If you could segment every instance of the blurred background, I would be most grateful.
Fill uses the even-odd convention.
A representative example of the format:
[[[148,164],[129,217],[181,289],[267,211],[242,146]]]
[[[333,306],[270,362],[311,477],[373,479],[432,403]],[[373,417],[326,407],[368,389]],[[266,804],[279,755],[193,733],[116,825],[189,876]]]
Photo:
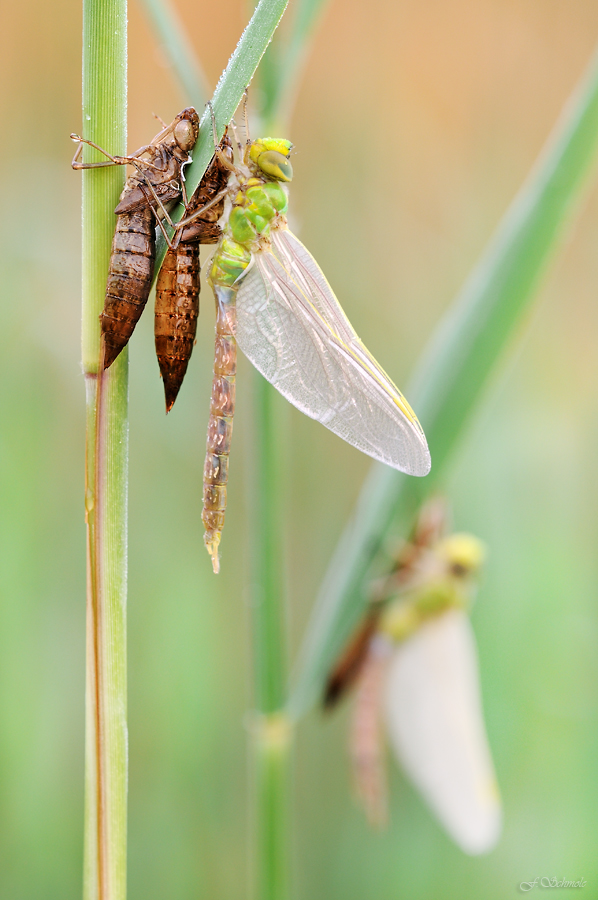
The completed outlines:
[[[598,789],[596,775],[598,752],[598,353],[598,194],[593,190],[549,273],[531,317],[493,384],[458,456],[448,488],[456,527],[482,537],[490,553],[472,620],[479,645],[486,720],[505,807],[505,832],[496,850],[484,858],[470,859],[453,846],[396,767],[392,773],[391,827],[383,834],[371,833],[351,794],[347,748],[347,709],[327,720],[315,711],[300,728],[296,755],[295,862],[299,897],[349,900],[501,898],[518,895],[520,882],[543,876],[587,880],[583,898],[598,897]],[[440,316],[464,280],[536,157],[592,51],[598,32],[598,6],[591,0],[456,0],[450,2],[330,0],[317,31],[299,88],[289,136],[295,144],[291,207],[293,227],[318,260],[362,339],[401,387]],[[83,511],[84,389],[80,366],[80,175],[70,170],[71,132],[81,127],[79,4],[35,1],[0,8],[3,143],[0,169],[2,305],[0,337],[0,896],[15,900],[80,897],[82,874],[85,554]],[[151,315],[144,316],[131,342],[129,641],[130,767],[130,898],[147,900],[244,897],[249,876],[246,712],[251,702],[247,604],[251,409],[249,364],[241,363],[227,522],[222,545],[222,574],[215,579],[201,539],[200,499],[213,340],[212,301],[204,291],[197,346],[180,397],[167,419],[154,351]],[[369,467],[368,459],[281,402],[291,646],[296,649],[329,557]],[[138,5],[130,0],[129,149],[137,148],[157,131],[152,111],[169,121],[186,102]],[[177,0],[177,7],[213,87],[249,16],[243,1]]]

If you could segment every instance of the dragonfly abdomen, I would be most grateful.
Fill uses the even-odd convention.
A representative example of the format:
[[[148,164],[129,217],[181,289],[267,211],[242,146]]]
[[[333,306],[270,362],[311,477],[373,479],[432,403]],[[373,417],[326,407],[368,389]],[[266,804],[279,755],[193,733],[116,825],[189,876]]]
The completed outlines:
[[[205,463],[202,520],[205,528],[204,541],[212,560],[214,572],[219,572],[218,548],[223,527],[227,500],[228,465],[235,403],[237,346],[235,338],[236,322],[236,289],[215,285],[216,307],[216,327],[214,367]]]
[[[104,309],[100,316],[101,328],[104,341],[104,368],[108,368],[127,343],[144,308],[149,295],[154,268],[155,246],[154,212],[147,206],[118,217],[112,248]]]
[[[192,351],[196,333],[199,309],[200,276],[199,243],[181,242],[176,250],[168,249],[156,285],[155,320],[155,348],[164,385],[167,412],[172,408],[186,372]]]

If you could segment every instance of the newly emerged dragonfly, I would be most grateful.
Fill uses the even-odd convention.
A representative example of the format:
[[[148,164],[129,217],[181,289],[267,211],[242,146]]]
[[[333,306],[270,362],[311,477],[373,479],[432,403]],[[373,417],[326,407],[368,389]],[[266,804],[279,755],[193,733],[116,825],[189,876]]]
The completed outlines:
[[[209,277],[216,299],[216,334],[214,374],[204,476],[204,539],[216,573],[219,567],[218,549],[225,516],[228,463],[235,399],[236,343],[259,371],[292,404],[368,455],[408,474],[423,476],[430,470],[430,457],[424,433],[409,404],[358,338],[313,256],[288,229],[286,184],[292,180],[291,143],[285,139],[265,138],[247,142],[239,163],[232,168],[228,188],[228,214]]]
[[[192,219],[190,223],[176,231],[172,246],[168,248],[156,282],[155,318],[154,327],[156,352],[164,386],[167,413],[172,408],[184,378],[194,345],[199,309],[200,275],[199,244],[216,244],[223,233],[218,224],[224,209],[224,192],[230,173],[230,165],[224,165],[219,154],[215,154],[201,181],[186,207],[184,215],[185,220]],[[232,146],[226,133],[219,148],[229,164],[232,160]]]
[[[145,145],[129,156],[113,156],[98,146],[76,135],[70,135],[79,145],[72,163],[73,168],[80,169],[129,164],[135,167],[135,172],[127,179],[115,212],[118,218],[112,248],[104,308],[101,317],[103,368],[108,368],[118,356],[130,338],[148,299],[152,281],[155,259],[155,223],[159,224],[165,235],[163,220],[170,222],[168,211],[184,192],[183,168],[191,161],[190,153],[198,137],[199,118],[195,109],[190,107],[179,113],[170,125],[165,125],[149,144]],[[84,144],[88,144],[108,157],[104,162],[82,163],[79,158]]]
[[[455,842],[467,853],[475,855],[491,850],[501,832],[501,805],[484,725],[475,642],[467,611],[484,551],[478,539],[466,534],[442,535],[444,516],[437,503],[424,510],[412,540],[400,550],[395,571],[377,588],[375,599],[362,626],[346,650],[329,678],[324,701],[331,708],[353,683],[358,682],[351,738],[355,786],[371,823],[383,825],[387,817],[387,798],[384,758],[383,724],[397,759]]]

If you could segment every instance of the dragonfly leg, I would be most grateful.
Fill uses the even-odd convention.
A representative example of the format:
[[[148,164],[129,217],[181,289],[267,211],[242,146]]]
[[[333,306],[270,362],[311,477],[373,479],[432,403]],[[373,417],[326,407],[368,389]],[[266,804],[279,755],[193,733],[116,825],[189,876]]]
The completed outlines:
[[[181,201],[186,211],[189,204],[188,196],[186,187],[186,183],[183,171],[181,168]]]
[[[172,219],[150,180],[145,175],[137,165],[138,161],[132,159],[132,164],[135,164],[144,180],[144,184],[139,184],[139,188],[147,199],[149,206],[154,214],[157,223],[170,249],[175,249],[178,242],[173,243],[166,230],[162,220],[166,220],[167,224],[176,231],[178,226]]]
[[[211,102],[208,101],[207,105],[210,109],[214,144],[215,150],[215,154],[226,170],[238,173],[238,169],[231,160],[229,160],[223,152],[218,138],[216,120],[214,110]],[[233,119],[230,123],[236,141],[237,139]],[[237,140],[237,145],[240,152],[240,146]],[[223,139],[226,135],[226,128]]]
[[[173,226],[178,230],[189,224],[209,209],[216,205],[225,197],[228,192],[227,187],[220,192],[206,204],[186,217],[180,220]]]
[[[236,123],[234,119],[231,119],[230,125],[237,148],[238,154],[240,159],[243,160],[243,147],[238,135]]]
[[[78,142],[77,150],[71,164],[74,169],[83,169],[99,167],[104,167],[112,165],[137,165],[137,157],[152,148],[149,144],[140,148],[132,154],[123,156],[115,155],[111,155],[97,144],[74,133],[70,135],[71,140]],[[85,143],[105,155],[108,159],[104,162],[86,163],[78,161]],[[145,165],[155,168],[158,168],[148,161],[142,161]]]
[[[156,218],[157,224],[170,250],[175,250],[178,243],[173,243],[166,230],[161,217],[157,215],[155,211],[152,206],[152,209]]]
[[[153,112],[152,114],[155,119],[161,124],[162,128],[166,128],[169,126],[168,125],[157,113]]]
[[[246,139],[245,151],[242,157],[244,161],[247,155],[248,149],[251,143],[249,126],[248,113],[248,88],[246,87],[243,97],[243,110]]]
[[[79,143],[71,164],[73,169],[85,169],[99,167],[104,167],[114,165],[124,165],[128,164],[132,161],[132,157],[124,156],[113,156],[93,142],[82,138],[74,133],[70,135],[72,140]],[[108,159],[102,162],[84,163],[80,161],[80,157],[84,143],[92,147],[105,155]]]

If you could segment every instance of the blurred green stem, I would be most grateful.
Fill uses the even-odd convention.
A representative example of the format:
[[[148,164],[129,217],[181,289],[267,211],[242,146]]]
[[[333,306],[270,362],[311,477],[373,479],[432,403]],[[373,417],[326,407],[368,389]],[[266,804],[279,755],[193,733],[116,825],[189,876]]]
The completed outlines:
[[[251,529],[253,536],[252,623],[253,627],[256,721],[254,730],[256,847],[256,900],[287,900],[290,888],[290,812],[290,753],[291,737],[289,724],[282,710],[286,698],[287,676],[286,604],[283,559],[282,522],[280,503],[280,444],[277,423],[275,391],[256,371],[253,376],[254,413],[252,430],[254,437],[253,493]]]
[[[276,423],[276,398],[271,387],[259,373],[253,374],[254,402],[253,432],[254,436],[254,466],[252,518],[254,572],[252,594],[256,706],[260,713],[267,715],[280,710],[284,701],[287,682],[287,661],[284,592],[282,530],[280,502],[280,477],[279,444]]]
[[[410,478],[382,465],[373,466],[360,495],[354,515],[339,542],[320,591],[304,641],[289,710],[293,717],[301,715],[317,700],[329,668],[367,604],[367,582],[370,566],[397,516],[408,526],[422,502],[438,486],[487,384],[528,311],[543,274],[558,245],[574,210],[578,207],[598,152],[598,57],[596,57],[563,112],[551,138],[459,296],[449,309],[425,350],[407,395],[422,423],[431,449],[432,469],[427,479]]]
[[[127,753],[126,696],[126,530],[128,442],[127,404],[128,364],[125,352],[107,373],[99,372],[100,342],[99,314],[102,310],[115,220],[113,212],[126,175],[122,166],[83,171],[83,265],[82,356],[86,387],[86,506],[88,568],[87,611],[85,827],[84,872],[84,900],[124,900],[126,893]],[[118,154],[126,153],[126,109],[127,19],[126,0],[83,0],[83,136]],[[102,155],[86,148],[85,161],[102,160]]]
[[[256,836],[256,888],[254,896],[258,900],[287,900],[291,895],[290,836],[290,778],[291,726],[287,717],[279,712],[268,715],[257,715],[254,728]]]
[[[286,135],[289,128],[302,71],[308,54],[311,37],[328,0],[299,0],[294,5],[290,33],[286,42],[280,32],[269,47],[260,70],[260,81],[263,92],[262,119],[271,126],[265,128],[265,133]]]
[[[208,85],[204,72],[175,10],[169,0],[140,0],[162,44],[164,52],[181,86],[186,102],[192,104],[197,110],[202,110],[208,96]]]

